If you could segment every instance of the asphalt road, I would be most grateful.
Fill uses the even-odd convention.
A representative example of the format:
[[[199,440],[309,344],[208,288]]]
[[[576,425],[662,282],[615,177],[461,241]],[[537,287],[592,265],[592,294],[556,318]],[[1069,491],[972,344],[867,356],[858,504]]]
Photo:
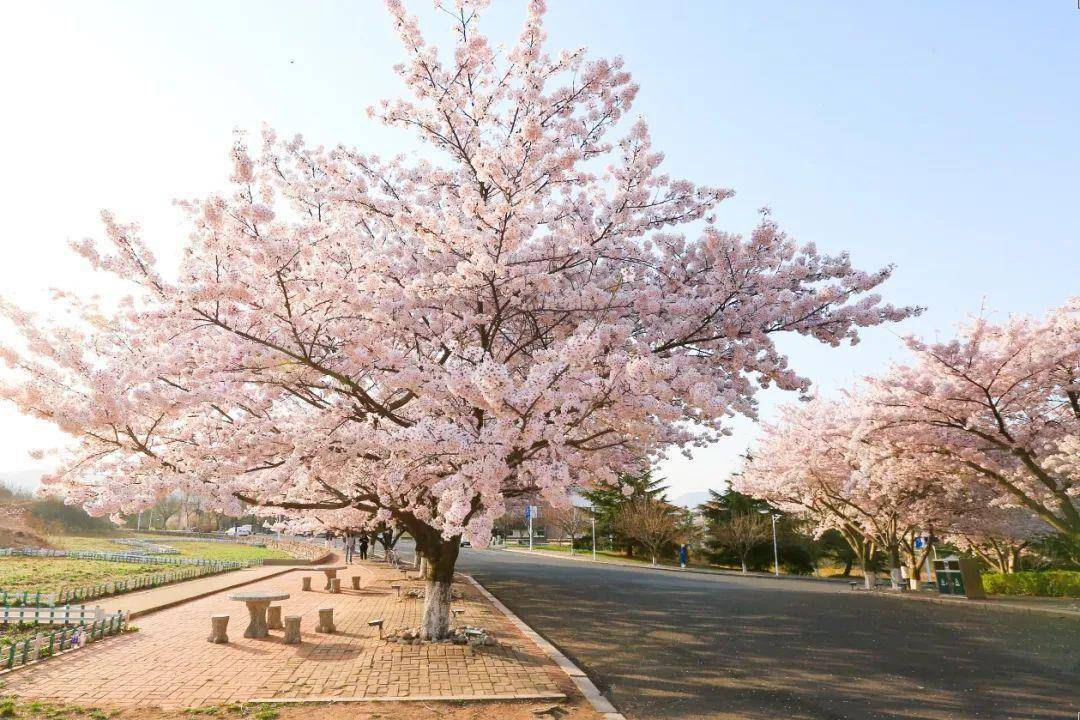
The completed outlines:
[[[1080,715],[1080,621],[1049,616],[950,607],[860,594],[836,584],[668,572],[600,565],[493,550],[463,549],[458,568],[475,576],[517,614],[576,661],[627,717],[637,720],[711,718],[1050,718],[1072,720]]]

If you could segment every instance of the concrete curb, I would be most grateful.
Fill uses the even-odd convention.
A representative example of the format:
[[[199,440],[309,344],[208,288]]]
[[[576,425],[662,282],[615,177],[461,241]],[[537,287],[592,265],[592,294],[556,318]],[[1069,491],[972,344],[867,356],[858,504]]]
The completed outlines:
[[[249,703],[270,704],[357,703],[414,702],[500,702],[530,700],[562,700],[566,697],[561,693],[519,693],[515,694],[470,695],[454,696],[392,696],[370,697],[314,696],[303,698],[256,698],[245,702]]]
[[[181,598],[163,602],[161,604],[131,612],[127,617],[134,618],[176,606],[194,600],[201,599],[222,592],[258,582],[290,572],[304,569],[303,567],[284,567],[278,571],[255,578],[245,580],[232,584]],[[124,595],[118,595],[106,600],[119,599]]]
[[[520,631],[531,640],[553,661],[563,670],[594,709],[603,716],[604,720],[626,720],[625,716],[619,712],[614,706],[599,690],[583,671],[551,643],[537,633],[469,574],[461,574]]]
[[[262,565],[264,566],[289,566],[301,568],[325,564],[328,564],[336,556],[335,553],[329,551],[319,557],[312,559],[290,558],[272,558],[264,559]]]
[[[545,557],[560,560],[601,564],[610,566],[649,571],[662,571],[703,575],[713,575],[778,580],[826,583],[836,586],[838,591],[851,581],[839,581],[830,579],[787,575],[776,576],[771,574],[716,570],[643,565],[607,560],[594,560],[550,552],[512,548],[501,548],[502,551],[531,556]],[[1080,610],[1066,607],[1042,607],[1035,605],[1021,605],[985,600],[951,599],[912,593],[902,593],[886,590],[867,592],[859,588],[859,594],[868,597],[885,597],[913,601],[918,601],[956,607],[977,607],[1006,612],[1047,615],[1080,619]]]
[[[978,607],[999,611],[1037,615],[1051,615],[1062,618],[1080,619],[1080,609],[1075,609],[1064,607],[1042,607],[1035,605],[1024,605],[1010,604],[985,600],[959,599],[961,598],[952,599],[930,596],[888,592],[878,592],[873,595],[911,601],[918,601],[947,606],[966,608]]]
[[[685,574],[714,575],[787,581],[826,583],[837,586],[846,585],[850,580],[783,574],[778,576],[771,573],[752,572],[744,573],[734,570],[711,569],[695,567],[682,568],[668,565],[653,565],[643,563],[621,562],[613,560],[593,560],[580,554],[571,556],[567,553],[504,547],[497,550],[512,553],[599,564],[632,569],[673,572]]]
[[[497,550],[520,554],[607,565],[632,569],[674,572],[685,574],[714,575],[775,580],[825,583],[839,586],[846,584],[851,580],[785,574],[777,575],[755,571],[744,573],[737,570],[728,570],[690,566],[685,568],[659,564],[655,566],[644,563],[624,562],[608,559],[604,560],[598,559],[594,561],[589,557],[584,557],[590,553],[584,552],[571,556],[567,553],[563,553],[541,550],[528,550],[524,548],[501,547]]]

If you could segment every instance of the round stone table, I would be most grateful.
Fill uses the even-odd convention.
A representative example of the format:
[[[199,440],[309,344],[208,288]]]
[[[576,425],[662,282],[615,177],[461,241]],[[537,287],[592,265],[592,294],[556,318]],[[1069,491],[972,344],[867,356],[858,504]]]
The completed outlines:
[[[229,594],[228,599],[246,603],[250,618],[249,624],[243,634],[247,638],[264,638],[269,635],[266,616],[269,605],[273,602],[289,599],[291,594],[278,592],[260,591],[246,591]]]
[[[320,565],[311,567],[310,570],[323,572],[326,577],[326,583],[324,587],[325,590],[331,590],[331,579],[336,578],[338,570],[346,569],[347,565]]]

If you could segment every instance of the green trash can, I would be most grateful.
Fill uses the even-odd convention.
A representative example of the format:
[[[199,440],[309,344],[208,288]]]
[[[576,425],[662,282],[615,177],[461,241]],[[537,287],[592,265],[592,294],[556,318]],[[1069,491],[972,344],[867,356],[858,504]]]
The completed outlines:
[[[934,561],[933,564],[938,591],[942,595],[963,595],[964,586],[958,558],[951,557]]]
[[[933,561],[936,582],[939,594],[946,595],[964,597],[971,599],[980,599],[986,597],[982,587],[981,574],[977,561],[967,558],[961,558],[953,556]]]

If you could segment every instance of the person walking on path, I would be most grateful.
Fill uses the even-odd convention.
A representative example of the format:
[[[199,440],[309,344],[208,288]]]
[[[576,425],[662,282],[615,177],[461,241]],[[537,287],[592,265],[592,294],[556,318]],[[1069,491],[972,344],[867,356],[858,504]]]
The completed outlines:
[[[682,544],[679,549],[679,556],[680,568],[685,569],[687,564],[688,558],[688,551],[689,549],[687,544]]]
[[[366,533],[360,537],[359,544],[360,560],[366,560],[368,556],[369,541]]]
[[[348,534],[345,541],[345,557],[346,563],[352,563],[354,558],[356,547],[356,539],[354,535]]]

